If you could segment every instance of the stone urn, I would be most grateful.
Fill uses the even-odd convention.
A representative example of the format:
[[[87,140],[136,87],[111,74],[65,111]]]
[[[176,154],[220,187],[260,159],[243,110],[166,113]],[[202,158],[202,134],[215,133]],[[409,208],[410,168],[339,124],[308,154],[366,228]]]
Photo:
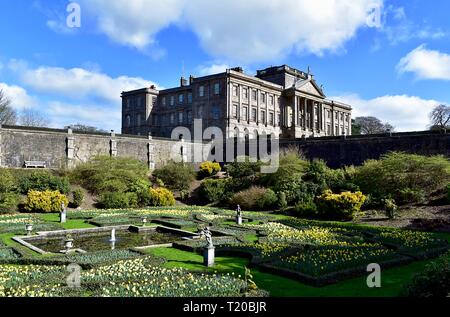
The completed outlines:
[[[141,220],[144,227],[146,225],[148,220],[147,221],[147,217],[142,217]]]
[[[67,238],[64,242],[65,247],[67,251],[68,251],[73,248],[74,244],[74,239],[70,238]]]

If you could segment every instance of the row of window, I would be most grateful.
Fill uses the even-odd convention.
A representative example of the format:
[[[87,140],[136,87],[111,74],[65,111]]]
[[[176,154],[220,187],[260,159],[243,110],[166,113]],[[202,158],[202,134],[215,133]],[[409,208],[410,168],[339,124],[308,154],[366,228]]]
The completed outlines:
[[[131,107],[135,108],[139,108],[143,106],[145,102],[144,99],[145,98],[141,96],[139,97],[130,97],[126,99],[126,105],[127,109],[131,108]]]
[[[335,119],[336,121],[340,119],[341,122],[343,122],[345,117],[345,122],[349,124],[350,118],[349,114],[345,114],[341,112],[342,113],[336,112],[335,113]],[[327,110],[327,118],[330,119],[332,118],[332,112],[331,110]]]
[[[231,115],[233,119],[240,119],[246,121],[258,122],[264,124],[275,125],[279,125],[281,120],[281,114],[277,112],[277,118],[275,118],[275,113],[271,111],[268,112],[268,116],[266,110],[260,110],[259,117],[259,121],[257,115],[258,115],[257,108],[251,108],[250,119],[249,116],[248,107],[244,106],[242,108],[242,113],[239,114],[238,105],[232,105],[232,113]]]
[[[268,101],[268,104],[272,106],[275,104],[275,97],[274,95],[270,95],[264,92],[261,92],[255,89],[244,87],[242,89],[242,97],[244,100],[248,100],[249,96],[249,91],[251,91],[251,97],[252,101],[256,102],[258,99],[258,95],[259,93],[261,103],[265,105]],[[233,85],[232,91],[233,97],[239,97],[239,86],[235,85]],[[279,96],[277,99],[277,104],[279,104]]]
[[[172,125],[179,124],[188,124],[192,123],[192,110],[180,112],[175,112],[165,115],[153,115],[152,123],[155,126],[163,124],[168,124]],[[210,109],[210,117],[214,120],[219,120],[221,117],[221,110],[219,106],[212,106]],[[203,106],[197,108],[196,114],[196,118],[200,119],[204,117],[204,113]]]
[[[180,93],[176,95],[172,95],[168,97],[164,96],[161,102],[162,106],[166,106],[169,103],[170,106],[174,106],[176,102],[176,99],[178,104],[184,104],[185,102],[185,98],[186,94],[184,93]],[[198,96],[200,97],[204,97],[205,95],[205,86],[201,84],[198,88]],[[220,93],[220,83],[215,83],[213,87],[213,91],[214,95],[219,95]],[[187,96],[187,102],[188,104],[192,104],[193,100],[193,93],[188,91]]]
[[[331,124],[328,124],[327,127],[327,135],[331,136],[333,133],[334,132],[335,137],[336,136],[341,135],[349,135],[349,128],[347,127],[341,126],[340,129],[338,125],[335,125],[334,130],[334,131],[332,131],[332,127]]]

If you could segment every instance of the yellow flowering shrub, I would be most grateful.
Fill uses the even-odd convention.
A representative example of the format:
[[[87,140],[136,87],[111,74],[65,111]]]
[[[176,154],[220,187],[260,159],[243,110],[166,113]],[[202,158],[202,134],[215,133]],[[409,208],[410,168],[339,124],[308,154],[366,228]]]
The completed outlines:
[[[63,194],[58,191],[49,191],[49,190],[41,192],[32,190],[33,191],[29,191],[25,205],[25,210],[31,212],[44,212],[48,213],[61,211],[61,206],[63,202],[67,207],[69,203],[68,198]]]
[[[155,189],[151,188],[149,189],[150,193],[150,202],[152,206],[160,207],[169,206],[174,206],[175,204],[175,199],[173,193],[169,190],[165,188],[160,187]]]
[[[200,176],[205,177],[211,176],[216,174],[221,171],[221,167],[219,163],[207,161],[202,163],[201,163],[199,167],[199,172]]]
[[[328,190],[322,195],[317,198],[317,203],[319,216],[326,219],[333,220],[352,220],[360,210],[361,208],[367,197],[360,192],[350,193],[352,192],[344,192],[340,194],[334,194]]]

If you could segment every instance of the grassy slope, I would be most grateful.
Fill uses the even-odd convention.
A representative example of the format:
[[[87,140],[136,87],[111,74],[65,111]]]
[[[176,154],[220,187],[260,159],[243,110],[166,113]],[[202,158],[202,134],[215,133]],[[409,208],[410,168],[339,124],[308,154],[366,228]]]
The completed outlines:
[[[388,269],[382,272],[382,287],[378,289],[371,289],[366,286],[366,276],[346,280],[336,284],[320,288],[312,287],[290,279],[275,275],[264,273],[256,269],[252,270],[255,283],[261,288],[269,291],[272,296],[279,297],[393,297],[401,295],[402,287],[410,281],[415,274],[423,270],[430,260],[413,263],[399,268]],[[203,271],[207,270],[212,272],[227,273],[233,272],[238,275],[243,275],[245,266],[248,265],[248,260],[240,258],[226,257],[216,257],[216,267],[207,269],[202,265],[203,260],[202,256],[188,252],[170,248],[158,248],[146,250],[150,254],[167,259],[169,261],[163,265],[169,267],[182,267],[190,270]]]

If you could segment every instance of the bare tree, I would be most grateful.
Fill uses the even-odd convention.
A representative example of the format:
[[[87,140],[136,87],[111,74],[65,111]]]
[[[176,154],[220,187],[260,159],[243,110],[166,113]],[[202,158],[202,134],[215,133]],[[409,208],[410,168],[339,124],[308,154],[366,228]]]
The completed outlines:
[[[432,110],[430,114],[431,128],[432,130],[439,129],[449,129],[450,127],[450,106],[444,105],[443,104],[437,106]]]
[[[394,132],[395,128],[389,123],[384,123],[379,119],[378,118],[369,116],[370,117],[359,117],[355,118],[354,125],[357,127],[361,134],[379,134],[389,132]]]
[[[17,114],[15,110],[11,107],[11,100],[4,94],[3,90],[0,89],[0,124],[12,125],[16,124],[17,120]]]
[[[20,125],[28,127],[44,127],[48,126],[49,122],[48,121],[43,115],[38,112],[34,111],[30,109],[25,109],[21,114],[19,120]]]
[[[79,123],[72,125],[70,127],[71,128],[76,131],[89,132],[96,132],[105,133],[108,131],[92,126],[90,126]],[[66,126],[65,129],[70,128],[68,127],[70,126]]]

